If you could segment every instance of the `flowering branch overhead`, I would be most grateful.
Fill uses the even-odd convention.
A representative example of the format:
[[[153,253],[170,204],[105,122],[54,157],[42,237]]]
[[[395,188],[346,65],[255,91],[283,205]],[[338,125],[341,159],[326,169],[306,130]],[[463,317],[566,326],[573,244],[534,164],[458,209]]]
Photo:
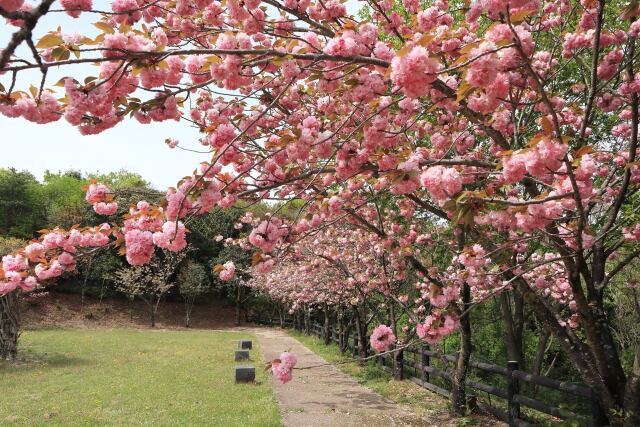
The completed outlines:
[[[64,120],[84,135],[97,134],[132,119],[143,125],[169,121],[197,127],[202,136],[196,141],[212,158],[168,190],[162,207],[141,202],[121,218],[106,189],[93,182],[86,197],[98,214],[107,215],[113,222],[94,228],[49,231],[3,263],[0,292],[26,291],[73,268],[77,251],[110,244],[119,248],[132,265],[146,264],[156,246],[176,252],[184,248],[188,218],[245,202],[282,201],[277,213],[246,220],[252,231],[235,243],[254,252],[254,285],[295,305],[360,298],[374,292],[400,302],[399,283],[414,280],[413,327],[420,338],[430,343],[456,330],[471,305],[505,290],[518,290],[541,318],[614,418],[625,406],[623,395],[640,391],[640,379],[624,372],[607,320],[603,293],[616,282],[612,279],[639,255],[640,226],[634,205],[640,177],[637,161],[640,81],[637,68],[638,5],[622,7],[602,1],[501,0],[462,2],[438,0],[424,4],[414,0],[362,2],[366,19],[351,15],[342,2],[297,0],[178,0],[112,0],[98,11],[91,0],[60,0],[62,9],[52,9],[50,0],[31,6],[20,0],[0,0],[0,14],[13,32],[0,54],[0,114],[41,124]],[[52,22],[62,10],[75,19],[92,23],[96,31],[82,35],[63,27],[34,37],[43,22]],[[301,280],[286,296],[274,279],[285,272]],[[331,238],[360,251],[358,263],[330,242]],[[236,265],[224,264],[218,272],[223,280],[232,280]],[[47,81],[53,69],[65,76],[57,82]],[[33,85],[26,83],[37,69],[42,74]],[[321,286],[312,287],[308,276],[322,279]],[[281,214],[289,206],[299,207],[294,215]],[[310,271],[308,265],[322,265],[322,272]],[[436,245],[443,256],[436,261],[433,250]]]

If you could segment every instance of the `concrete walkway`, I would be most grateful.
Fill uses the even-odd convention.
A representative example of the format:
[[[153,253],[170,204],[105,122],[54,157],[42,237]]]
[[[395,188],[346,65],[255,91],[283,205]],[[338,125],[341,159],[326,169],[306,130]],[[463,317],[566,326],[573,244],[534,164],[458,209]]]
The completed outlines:
[[[324,366],[316,368],[303,370],[294,369],[294,380],[284,385],[271,378],[285,427],[363,426],[370,427],[405,426],[429,426],[434,424],[421,419],[403,406],[388,400],[369,389],[359,384],[351,377],[343,373],[336,366]],[[297,367],[316,366],[326,362],[284,331],[264,328],[242,328],[255,334],[258,340],[266,361],[276,359],[282,351],[290,350],[298,357]]]

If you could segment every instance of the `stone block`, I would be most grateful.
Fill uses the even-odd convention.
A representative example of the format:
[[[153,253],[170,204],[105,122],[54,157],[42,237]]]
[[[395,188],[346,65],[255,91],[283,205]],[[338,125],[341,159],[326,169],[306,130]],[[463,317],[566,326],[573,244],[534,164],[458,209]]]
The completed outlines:
[[[235,367],[235,383],[247,383],[255,381],[255,367],[251,365],[240,365]]]

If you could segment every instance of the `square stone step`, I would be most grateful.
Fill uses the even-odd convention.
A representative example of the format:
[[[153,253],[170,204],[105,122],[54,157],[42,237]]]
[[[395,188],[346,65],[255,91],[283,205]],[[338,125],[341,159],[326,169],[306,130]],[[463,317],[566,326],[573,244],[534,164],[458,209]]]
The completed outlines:
[[[240,365],[235,367],[235,383],[247,383],[255,381],[255,367],[252,365]]]
[[[252,349],[252,341],[250,340],[239,340],[238,344],[238,348],[247,350],[248,349]]]

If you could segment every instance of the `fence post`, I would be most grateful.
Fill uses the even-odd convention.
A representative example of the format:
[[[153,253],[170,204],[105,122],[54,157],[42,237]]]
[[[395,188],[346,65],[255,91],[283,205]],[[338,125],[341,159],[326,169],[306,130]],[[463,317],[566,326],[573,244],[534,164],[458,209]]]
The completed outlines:
[[[602,408],[597,397],[596,393],[591,389],[590,396],[591,403],[592,427],[601,427],[607,425],[608,420],[606,414]]]
[[[518,369],[518,361],[507,361],[507,388],[508,410],[509,426],[515,426],[520,417],[520,404],[514,401],[514,396],[519,394],[519,380],[513,376],[513,372]]]
[[[424,368],[429,367],[430,363],[430,356],[425,352],[429,349],[428,345],[424,345],[421,352],[422,356],[422,380],[423,384],[429,382],[430,380],[429,372]]]

